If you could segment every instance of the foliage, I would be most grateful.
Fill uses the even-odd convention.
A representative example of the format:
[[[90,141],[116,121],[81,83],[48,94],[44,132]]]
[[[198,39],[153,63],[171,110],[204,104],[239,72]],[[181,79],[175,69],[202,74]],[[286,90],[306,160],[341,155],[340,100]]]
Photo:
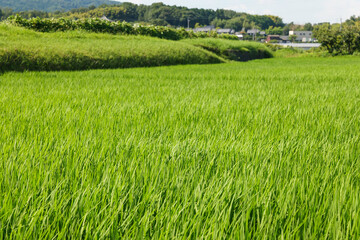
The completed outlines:
[[[51,12],[59,10],[64,11],[70,10],[75,8],[93,6],[98,6],[104,4],[115,4],[115,1],[105,0],[15,0],[0,0],[0,6],[6,8],[10,8],[17,12],[22,11],[34,10]]]
[[[274,52],[275,52],[284,48],[284,46],[277,44],[274,43],[279,43],[277,41],[273,43],[272,42],[271,40],[270,43],[265,43],[264,45],[269,49]]]
[[[289,31],[312,31],[313,29],[313,25],[311,23],[307,23],[303,25],[296,24],[293,22],[289,22],[291,23],[286,24],[284,28],[283,29],[283,35],[289,35]]]
[[[240,63],[236,62],[218,65],[198,65],[155,68],[69,72],[43,72],[5,73],[0,80],[0,239],[338,239],[357,239],[360,234],[360,159],[359,154],[360,144],[359,57],[337,57],[333,58],[317,58],[273,59]]]
[[[266,29],[270,27],[280,28],[284,26],[284,25],[281,19],[277,17],[273,16],[268,16],[252,15],[244,13],[242,13],[234,16],[233,18],[229,19],[223,19],[215,18],[211,23],[211,25],[213,25],[217,27],[235,29],[236,31],[252,29],[256,27],[257,28],[262,29]]]
[[[291,42],[295,42],[297,38],[297,37],[298,36],[293,34],[289,36],[289,39]]]
[[[315,37],[329,53],[338,54],[352,54],[356,51],[360,51],[360,22],[355,22],[352,24],[344,24],[341,30],[339,25],[335,25],[331,26],[330,24],[325,24],[316,26],[314,30],[314,35]]]
[[[283,31],[283,28],[279,27],[275,27],[271,26],[266,30],[266,34],[269,35],[282,35]]]
[[[306,31],[313,31],[313,27],[311,23],[307,23],[303,26],[303,30]]]

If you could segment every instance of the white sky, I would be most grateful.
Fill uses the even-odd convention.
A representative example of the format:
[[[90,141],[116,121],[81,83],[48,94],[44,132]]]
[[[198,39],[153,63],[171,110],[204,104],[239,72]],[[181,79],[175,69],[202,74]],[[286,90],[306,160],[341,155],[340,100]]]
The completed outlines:
[[[294,22],[300,24],[308,22],[314,23],[325,22],[340,22],[340,17],[344,21],[353,15],[360,16],[360,0],[241,0],[243,1],[235,0],[183,0],[179,1],[171,0],[160,0],[156,1],[148,0],[123,0],[123,2],[127,1],[132,3],[149,5],[155,2],[162,2],[168,5],[186,6],[192,8],[197,8],[216,9],[220,8],[229,9],[241,12],[245,12],[253,14],[271,14],[281,17],[285,23]]]

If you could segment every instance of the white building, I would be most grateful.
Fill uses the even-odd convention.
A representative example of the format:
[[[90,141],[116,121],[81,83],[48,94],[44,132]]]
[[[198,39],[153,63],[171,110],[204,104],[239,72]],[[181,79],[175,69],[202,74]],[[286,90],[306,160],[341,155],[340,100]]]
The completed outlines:
[[[307,42],[313,42],[314,40],[312,31],[289,31],[289,36],[294,35],[296,35],[297,36],[296,41]]]
[[[260,34],[261,35],[265,35],[265,31],[262,31],[258,29],[251,29],[247,31],[247,34],[252,36],[255,35]]]
[[[194,32],[204,32],[206,33],[216,30],[215,26],[211,25],[209,26],[207,26],[193,29]]]
[[[234,34],[235,32],[235,30],[231,29],[218,29],[216,30],[218,34]]]

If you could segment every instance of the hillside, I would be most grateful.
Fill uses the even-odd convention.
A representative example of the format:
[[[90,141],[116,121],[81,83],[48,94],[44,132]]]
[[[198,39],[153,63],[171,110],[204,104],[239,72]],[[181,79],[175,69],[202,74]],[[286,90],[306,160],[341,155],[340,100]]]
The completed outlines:
[[[41,70],[49,71],[68,70],[104,69],[115,68],[144,67],[186,64],[200,64],[221,63],[226,61],[215,54],[189,44],[178,41],[171,41],[155,38],[140,36],[121,36],[108,34],[92,33],[81,31],[73,31],[50,33],[40,33],[29,30],[11,26],[4,24],[0,24],[0,72],[8,71]]]
[[[61,11],[65,11],[76,8],[92,6],[98,6],[102,4],[113,4],[118,2],[106,0],[15,0],[17,1],[11,0],[0,0],[0,8],[10,8],[16,11],[38,10],[43,11],[50,11],[48,12],[60,10]]]
[[[172,41],[144,36],[119,35],[92,33],[83,30],[49,33],[41,33],[5,24],[0,24],[0,72],[12,71],[39,70],[45,71],[103,69],[116,68],[149,67],[171,65],[224,63],[230,60],[243,61],[272,57],[271,51],[259,43],[244,42],[221,39],[194,39],[186,41]]]

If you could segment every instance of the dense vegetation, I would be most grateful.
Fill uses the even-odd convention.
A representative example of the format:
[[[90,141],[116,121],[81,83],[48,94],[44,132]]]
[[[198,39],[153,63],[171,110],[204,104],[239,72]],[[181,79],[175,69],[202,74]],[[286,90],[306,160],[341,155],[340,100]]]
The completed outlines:
[[[355,21],[348,21],[341,26],[338,24],[331,25],[327,24],[320,25],[315,27],[314,34],[315,38],[317,38],[319,42],[321,42],[323,47],[330,53],[335,54],[352,54],[356,52],[360,52],[360,21],[356,18]]]
[[[52,17],[57,18],[64,17],[74,19],[93,18],[106,16],[110,19],[117,21],[148,23],[155,25],[164,26],[170,25],[176,27],[188,27],[188,18],[190,21],[190,27],[212,24],[218,27],[232,28],[239,31],[243,29],[248,29],[256,27],[267,30],[270,26],[275,27],[281,27],[285,26],[280,17],[268,15],[253,15],[245,13],[239,13],[231,10],[217,9],[219,10],[203,9],[190,9],[185,7],[169,6],[162,3],[155,3],[151,5],[140,5],[129,3],[124,3],[120,5],[103,5],[97,8],[93,7],[75,9],[65,12],[55,12],[51,13],[34,11],[19,12],[20,16],[27,18],[37,17],[48,18]],[[16,14],[7,10],[3,15],[3,19]]]
[[[111,6],[102,8],[98,8],[84,12],[74,12],[68,16],[73,18],[77,18],[100,17],[105,14],[108,18],[112,19],[130,21],[138,21],[149,22],[158,25],[167,25],[187,27],[187,20],[190,19],[190,27],[195,27],[196,24],[201,25],[213,25],[220,27],[232,28],[239,31],[243,28],[253,28],[255,25],[263,29],[267,29],[269,26],[280,27],[284,25],[281,18],[269,15],[254,15],[243,13],[239,13],[231,10],[217,9],[219,10],[203,9],[190,9],[185,7],[169,6],[162,3],[155,3],[149,6],[143,5],[138,5],[130,3],[124,3],[120,6]]]
[[[360,58],[343,58],[277,59],[215,65],[164,67],[159,68],[53,73],[36,72],[20,73],[4,73],[0,81],[0,239],[252,239],[356,239],[360,234],[360,140],[359,136],[360,128]]]
[[[128,35],[138,35],[156,37],[171,40],[178,40],[188,38],[203,38],[207,37],[218,38],[222,38],[232,40],[239,40],[235,35],[223,34],[218,34],[214,31],[208,33],[188,31],[183,28],[177,29],[159,26],[151,26],[135,25],[124,22],[109,22],[109,21],[96,18],[89,19],[71,20],[62,18],[60,19],[43,19],[39,18],[25,19],[19,16],[11,16],[8,20],[11,24],[42,32],[54,32],[58,31],[81,30],[98,33],[106,33]]]
[[[116,3],[115,1],[103,0],[0,0],[0,7],[5,8],[10,8],[16,11],[24,11],[31,10],[46,11],[50,12],[55,11],[64,11],[82,7],[97,6],[104,4],[112,4]]]

